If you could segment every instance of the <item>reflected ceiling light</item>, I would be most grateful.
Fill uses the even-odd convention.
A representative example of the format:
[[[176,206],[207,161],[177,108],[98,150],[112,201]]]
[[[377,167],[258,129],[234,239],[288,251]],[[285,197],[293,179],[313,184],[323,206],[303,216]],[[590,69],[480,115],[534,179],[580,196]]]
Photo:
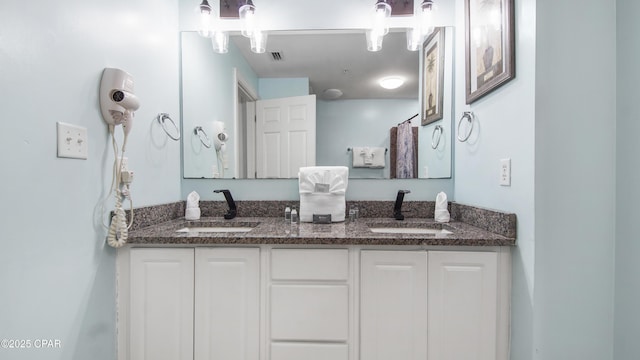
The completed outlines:
[[[340,98],[343,94],[343,92],[339,89],[331,88],[323,91],[323,98],[327,100],[334,100]]]
[[[203,0],[199,7],[198,6],[200,17],[200,22],[198,32],[201,36],[208,37],[212,35],[211,25],[212,13],[212,9],[207,0]]]
[[[398,76],[388,76],[390,77],[386,77],[379,80],[379,85],[384,88],[390,90],[398,88],[403,85],[405,80],[402,77]]]

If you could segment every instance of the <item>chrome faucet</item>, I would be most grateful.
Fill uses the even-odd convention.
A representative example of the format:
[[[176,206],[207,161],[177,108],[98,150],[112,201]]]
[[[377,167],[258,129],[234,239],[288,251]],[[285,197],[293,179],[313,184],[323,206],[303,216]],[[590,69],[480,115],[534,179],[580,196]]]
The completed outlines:
[[[227,212],[224,216],[225,219],[231,219],[235,218],[237,214],[237,210],[235,202],[232,196],[230,191],[225,189],[226,190],[214,190],[214,193],[223,193],[225,197],[227,204],[229,208]]]
[[[410,193],[410,190],[399,190],[397,194],[397,195],[394,207],[394,218],[397,220],[404,220],[404,216],[401,211],[402,204],[404,197],[405,193]]]

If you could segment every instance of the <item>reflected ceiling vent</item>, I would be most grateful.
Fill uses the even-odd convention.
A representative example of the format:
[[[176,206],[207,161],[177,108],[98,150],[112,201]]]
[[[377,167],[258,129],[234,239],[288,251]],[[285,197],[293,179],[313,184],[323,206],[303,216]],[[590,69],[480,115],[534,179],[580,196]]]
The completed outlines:
[[[271,56],[271,59],[274,61],[284,61],[282,53],[279,51],[273,51],[275,52],[270,52]]]

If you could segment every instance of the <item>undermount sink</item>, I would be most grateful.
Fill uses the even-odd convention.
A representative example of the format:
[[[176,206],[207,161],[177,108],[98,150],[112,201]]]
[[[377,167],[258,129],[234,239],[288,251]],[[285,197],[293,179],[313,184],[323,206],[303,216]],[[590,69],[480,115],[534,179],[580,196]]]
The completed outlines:
[[[436,229],[416,227],[373,227],[369,229],[375,233],[400,234],[450,234],[453,232],[443,229]]]
[[[175,232],[180,233],[231,233],[248,232],[254,229],[257,223],[189,223]]]
[[[186,227],[175,231],[181,233],[193,233],[197,232],[216,233],[240,232],[248,232],[252,230],[252,227]]]
[[[452,234],[452,232],[441,223],[423,222],[416,222],[395,221],[391,222],[371,222],[367,224],[371,232],[375,233],[390,234],[404,234],[433,235],[443,235]]]

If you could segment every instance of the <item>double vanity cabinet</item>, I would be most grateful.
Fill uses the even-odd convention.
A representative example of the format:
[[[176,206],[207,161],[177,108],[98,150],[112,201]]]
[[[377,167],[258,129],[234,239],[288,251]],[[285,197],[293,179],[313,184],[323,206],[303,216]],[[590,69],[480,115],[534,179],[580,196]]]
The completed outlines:
[[[123,360],[192,360],[464,360],[507,360],[509,350],[510,246],[447,246],[266,244],[131,245],[118,250],[118,359]]]

